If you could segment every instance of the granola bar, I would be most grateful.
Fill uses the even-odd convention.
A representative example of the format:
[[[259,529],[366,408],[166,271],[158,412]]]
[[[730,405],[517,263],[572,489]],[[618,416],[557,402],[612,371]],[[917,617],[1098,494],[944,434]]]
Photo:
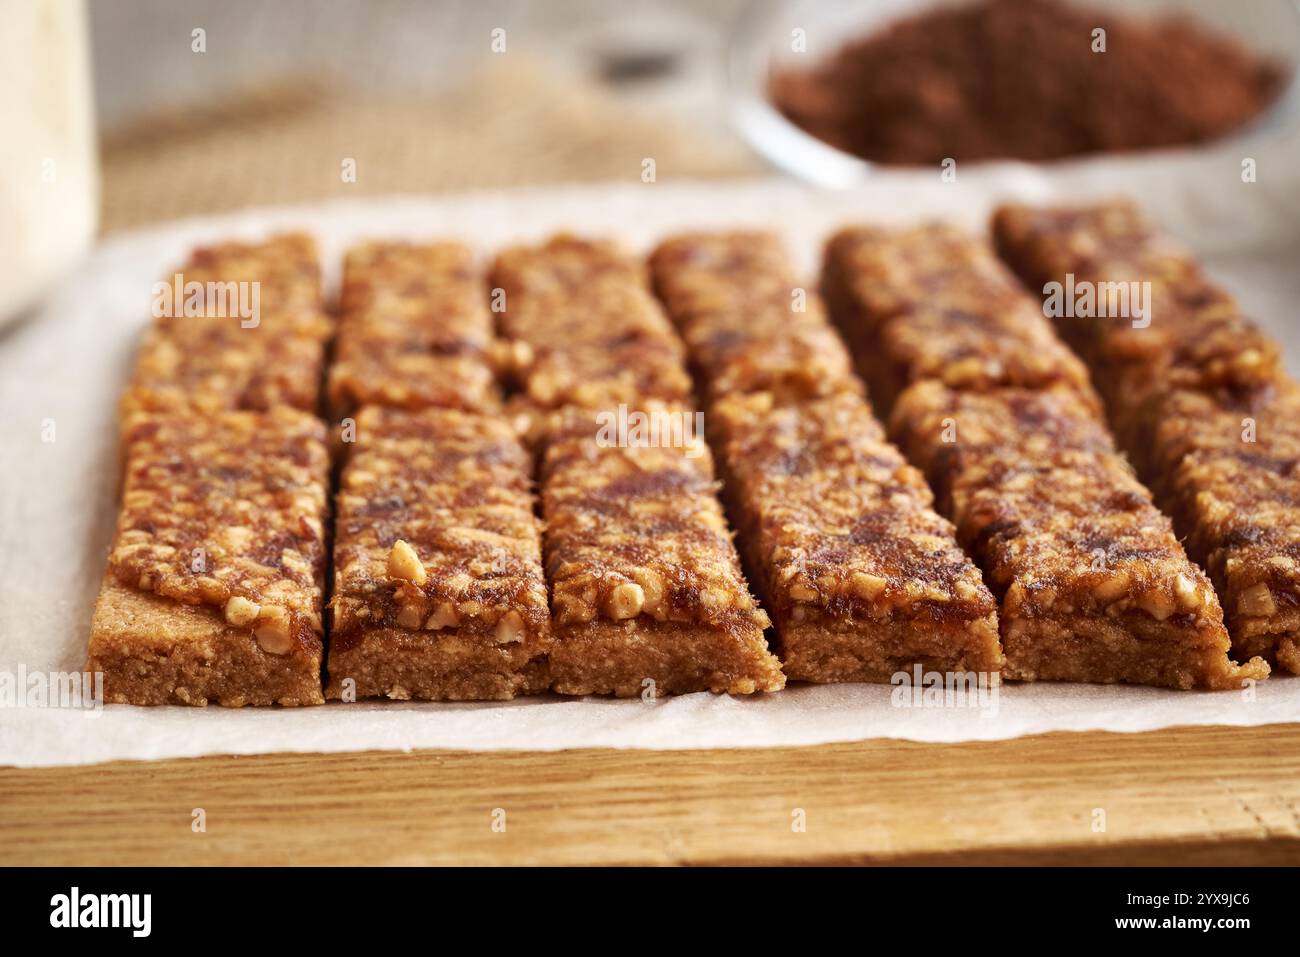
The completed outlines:
[[[493,295],[505,298],[500,314],[501,330],[514,347],[518,377],[526,400],[533,409],[543,412],[573,405],[594,408],[634,405],[650,398],[679,403],[690,398],[691,384],[685,369],[683,346],[647,288],[644,272],[617,244],[560,235],[543,244],[511,248],[498,255],[491,272]]]
[[[166,412],[183,406],[203,410],[266,410],[282,405],[313,412],[317,408],[327,343],[334,330],[321,302],[319,267],[314,241],[302,234],[285,234],[257,243],[227,243],[195,250],[184,267],[161,284],[154,300],[158,317],[144,337],[128,389],[121,400],[123,421],[142,411]]]
[[[845,348],[829,322],[820,298],[799,285],[779,240],[772,234],[760,232],[689,233],[667,240],[655,249],[650,261],[656,290],[682,335],[705,397],[713,398],[739,392],[769,392],[793,400],[862,389]]]
[[[1001,664],[995,604],[976,570],[957,545],[950,524],[933,512],[926,482],[883,437],[818,296],[799,289],[778,238],[766,233],[695,233],[660,244],[650,259],[657,290],[684,336],[704,393],[712,398],[707,416],[729,504],[751,575],[774,622],[786,677],[812,681],[886,681],[918,665],[927,671],[997,673]]]
[[[476,272],[471,251],[461,244],[449,242],[418,244],[388,242],[359,245],[346,254],[341,294],[341,319],[328,388],[331,410],[336,417],[349,416],[364,403],[410,409],[437,407],[489,412],[500,405],[500,397],[494,369],[493,322],[481,277]]]
[[[862,371],[874,401],[886,414],[901,391],[913,382],[933,379],[962,390],[982,390],[1005,386],[1040,388],[1065,383],[1091,399],[1092,394],[1085,367],[1054,334],[1037,304],[998,260],[988,243],[947,224],[933,223],[899,230],[858,227],[841,230],[827,243],[822,281],[823,294]]]
[[[889,444],[859,394],[843,392],[791,405],[779,403],[771,393],[736,394],[716,400],[708,413],[743,551],[766,608],[774,620],[784,670],[788,678],[812,681],[884,681],[919,665],[927,673],[999,673],[1002,662],[995,601],[955,540],[953,527],[933,511],[931,494],[922,476]]]
[[[534,513],[529,458],[508,422],[498,416],[439,409],[410,411],[367,406],[357,416],[356,442],[349,445],[337,500],[328,696],[334,698],[506,699],[547,689],[546,657],[551,645],[546,585],[541,564],[540,527]]]
[[[1018,679],[1137,683],[1179,688],[1228,689],[1267,675],[1268,666],[1258,657],[1239,667],[1228,659],[1229,642],[1218,601],[1206,575],[1187,558],[1169,523],[1114,449],[1109,434],[1072,388],[959,392],[931,380],[912,386],[898,399],[890,429],[909,457],[927,472],[943,510],[956,524],[960,541],[974,555],[999,600],[1006,676]]]
[[[323,424],[311,415],[284,407],[265,412],[180,410],[133,416],[125,425],[126,472],[121,511],[105,580],[93,615],[87,670],[104,672],[107,701],[137,704],[303,705],[321,703],[322,609],[329,463]]]
[[[1189,552],[1210,572],[1223,602],[1238,657],[1259,656],[1300,673],[1296,644],[1300,634],[1295,559],[1300,550],[1300,526],[1292,504],[1300,499],[1300,477],[1291,467],[1291,457],[1300,444],[1295,385],[1281,369],[1278,346],[1245,316],[1230,295],[1210,281],[1191,256],[1150,226],[1133,203],[1117,201],[1086,207],[1046,210],[1013,205],[999,210],[993,223],[1001,251],[1030,285],[1054,283],[1100,289],[1108,284],[1151,283],[1144,324],[1122,316],[1059,319],[1091,366],[1119,441],[1187,541]]]
[[[551,416],[542,455],[541,478],[546,570],[551,585],[554,644],[550,660],[553,690],[566,694],[660,695],[708,690],[733,693],[779,690],[785,684],[778,660],[768,651],[763,634],[769,620],[750,594],[717,496],[711,457],[701,438],[684,445],[622,442],[603,434],[592,411],[570,408]],[[689,409],[649,402],[645,415],[690,416]]]

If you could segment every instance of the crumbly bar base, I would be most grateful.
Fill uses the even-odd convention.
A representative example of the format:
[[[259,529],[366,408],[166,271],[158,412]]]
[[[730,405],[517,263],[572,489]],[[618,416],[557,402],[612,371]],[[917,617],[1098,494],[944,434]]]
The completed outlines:
[[[706,691],[735,694],[780,691],[786,681],[777,659],[769,652],[760,629],[712,626],[706,623],[662,621],[642,616],[624,621],[599,620],[557,626],[555,645],[550,658],[551,688],[564,695],[612,694],[619,697],[658,696]]]
[[[1228,659],[1220,642],[1203,643],[1170,639],[1170,630],[1165,624],[1140,616],[1127,616],[1120,621],[1097,615],[1070,614],[1052,617],[1022,618],[1003,616],[1002,640],[1007,657],[1005,677],[1025,681],[1042,680],[1099,683],[1129,683],[1185,690],[1231,690],[1243,688],[1247,682],[1267,678],[1270,669],[1259,657],[1239,666]]]
[[[783,669],[788,679],[818,683],[857,682],[888,683],[901,672],[910,673],[918,664],[924,672],[994,674],[1002,671],[1003,661],[996,614],[966,621],[917,618],[858,619],[817,609],[798,608],[787,611],[773,611]]]
[[[109,575],[97,600],[92,620],[87,671],[103,673],[106,701],[138,705],[176,704],[198,706],[214,703],[229,707],[282,705],[298,706],[324,703],[321,691],[322,643],[317,636],[302,636],[286,654],[270,654],[262,648],[248,629],[229,626],[216,608],[182,603],[122,585]]]
[[[330,649],[327,697],[332,700],[382,697],[394,700],[508,700],[518,696],[544,692],[550,685],[548,659],[535,648],[521,644],[496,645],[481,634],[468,634],[454,628],[433,632],[391,628],[377,628],[362,631],[345,647]]]

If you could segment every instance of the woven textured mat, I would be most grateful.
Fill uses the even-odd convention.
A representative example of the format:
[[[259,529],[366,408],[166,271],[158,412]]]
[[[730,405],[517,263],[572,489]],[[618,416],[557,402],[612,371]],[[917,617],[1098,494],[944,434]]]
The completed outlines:
[[[455,91],[427,100],[362,101],[307,83],[252,91],[209,108],[157,116],[108,133],[102,141],[103,208],[102,231],[110,232],[163,220],[253,206],[386,193],[420,193],[591,180],[638,180],[644,158],[654,157],[658,179],[740,177],[762,171],[758,162],[722,131],[695,131],[660,117],[638,113],[598,85],[560,75],[534,63],[513,63],[484,70]],[[346,160],[355,162],[355,183],[343,180]]]

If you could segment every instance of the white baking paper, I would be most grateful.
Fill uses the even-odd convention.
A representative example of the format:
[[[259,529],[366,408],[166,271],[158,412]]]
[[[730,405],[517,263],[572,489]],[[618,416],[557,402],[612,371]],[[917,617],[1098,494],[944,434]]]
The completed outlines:
[[[781,182],[673,184],[670,170],[660,170],[660,181],[435,198],[396,198],[247,212],[181,222],[108,240],[33,316],[0,335],[0,681],[79,670],[84,661],[88,623],[114,520],[117,466],[115,407],[139,334],[149,320],[151,287],[197,243],[294,227],[314,232],[331,264],[347,244],[361,237],[460,236],[483,250],[563,229],[615,235],[642,249],[675,229],[745,223],[780,229],[805,267],[814,269],[821,239],[841,222],[944,217],[982,228],[992,204],[1005,197],[1044,201],[1127,192],[1140,198],[1155,218],[1194,247],[1268,329],[1286,342],[1295,371],[1294,320],[1300,292],[1300,189],[1279,153],[1272,169],[1261,161],[1258,183],[1242,183],[1240,151],[1227,150],[1178,160],[1087,163],[1046,172],[1014,164],[959,171],[957,183],[943,183],[936,172],[889,173],[854,193],[819,193]],[[796,686],[776,695],[735,698],[698,694],[658,702],[544,699],[492,704],[338,703],[300,710],[106,706],[100,712],[32,706],[0,709],[0,764],[34,766],[231,753],[436,748],[456,749],[687,748],[798,745],[881,737],[937,742],[996,739],[1054,731],[1137,731],[1176,725],[1259,725],[1300,720],[1300,678],[1275,677],[1248,692],[1186,693],[1140,688],[1009,684],[973,707],[900,707],[884,685]]]

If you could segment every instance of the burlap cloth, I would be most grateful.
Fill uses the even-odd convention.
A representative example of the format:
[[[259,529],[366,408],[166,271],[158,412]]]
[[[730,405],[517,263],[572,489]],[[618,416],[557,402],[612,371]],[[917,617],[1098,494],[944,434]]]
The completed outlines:
[[[162,220],[252,206],[386,193],[421,193],[601,179],[638,179],[644,158],[654,157],[658,179],[731,177],[761,172],[760,164],[725,130],[692,128],[646,110],[630,110],[626,102],[595,83],[513,58],[511,63],[482,69],[452,91],[427,100],[360,100],[322,82],[280,83],[201,108],[152,117],[106,133],[102,139],[103,233]],[[344,160],[355,160],[356,182],[343,182]]]

